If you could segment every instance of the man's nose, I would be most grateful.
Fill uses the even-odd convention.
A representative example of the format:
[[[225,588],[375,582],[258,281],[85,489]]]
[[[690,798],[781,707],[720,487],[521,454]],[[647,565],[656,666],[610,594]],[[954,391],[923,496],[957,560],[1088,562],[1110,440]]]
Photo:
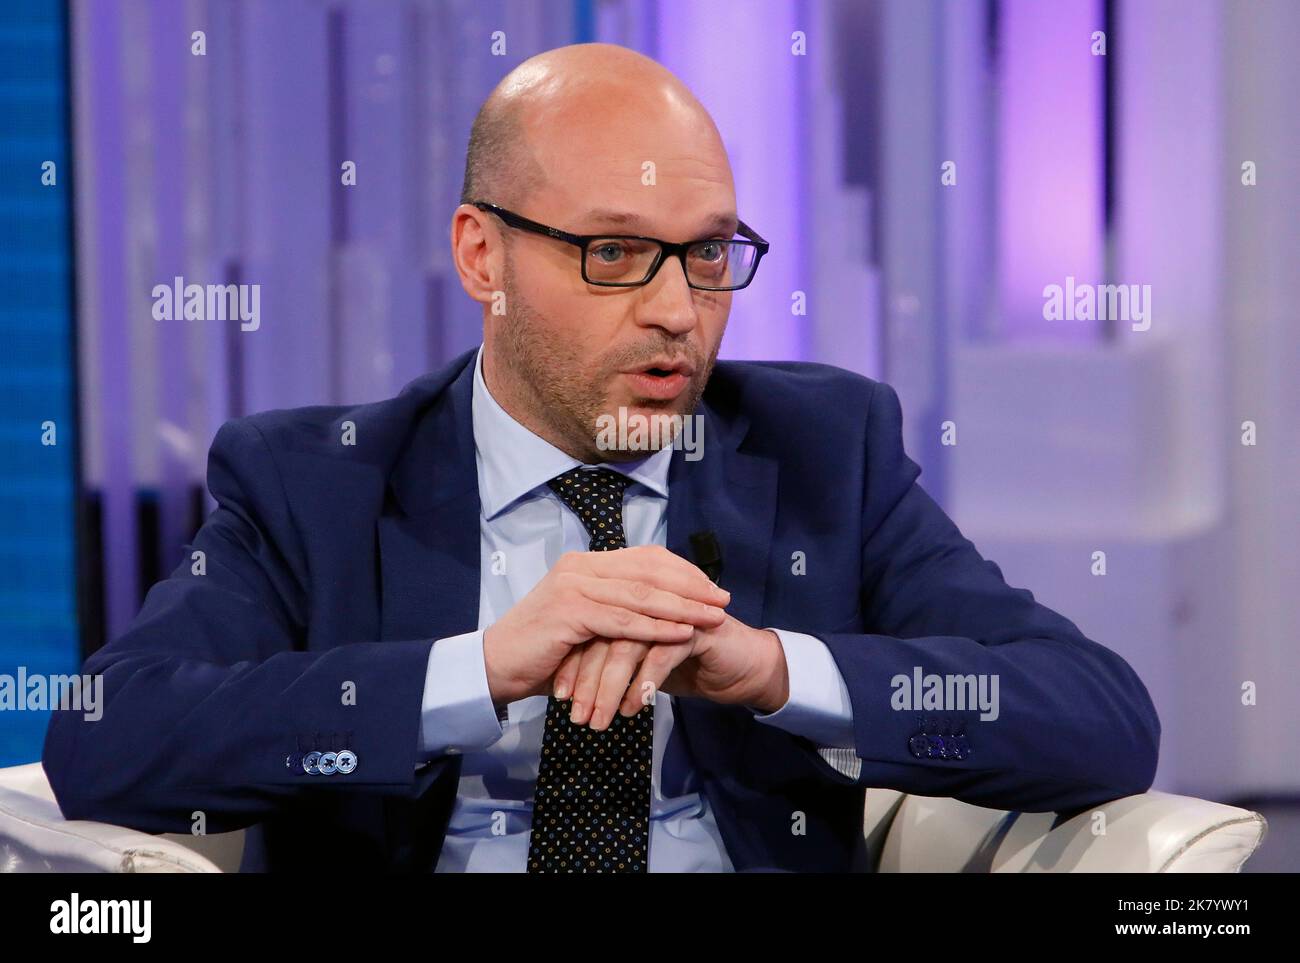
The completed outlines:
[[[674,335],[688,332],[698,325],[698,316],[692,290],[688,285],[682,261],[677,257],[666,257],[652,280],[645,287],[636,314],[637,322],[643,326],[657,326]]]

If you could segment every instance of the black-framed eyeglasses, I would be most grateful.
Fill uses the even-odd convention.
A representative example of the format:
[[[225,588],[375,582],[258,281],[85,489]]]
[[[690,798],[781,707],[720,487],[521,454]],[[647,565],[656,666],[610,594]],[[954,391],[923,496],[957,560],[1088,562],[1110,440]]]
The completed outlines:
[[[588,284],[612,287],[638,287],[650,282],[668,257],[676,257],[681,261],[687,282],[691,288],[710,291],[730,291],[744,288],[752,281],[759,262],[769,249],[770,244],[742,222],[738,222],[738,238],[717,238],[678,243],[642,236],[609,234],[577,235],[544,225],[487,202],[475,201],[473,206],[496,215],[508,226],[560,240],[581,248],[581,275]]]

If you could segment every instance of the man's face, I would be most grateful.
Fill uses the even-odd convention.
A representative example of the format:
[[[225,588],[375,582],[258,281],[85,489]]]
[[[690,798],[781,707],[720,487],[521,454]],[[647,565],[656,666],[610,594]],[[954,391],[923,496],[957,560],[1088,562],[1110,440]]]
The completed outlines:
[[[553,442],[590,462],[643,458],[647,452],[598,450],[595,442],[599,417],[603,415],[687,415],[695,411],[715,361],[730,309],[731,293],[689,289],[679,259],[667,257],[650,284],[633,288],[606,288],[587,284],[581,276],[579,247],[497,224],[509,233],[504,272],[505,316],[488,316],[487,334],[496,383],[489,388],[526,408]],[[731,236],[735,225],[734,191],[724,151],[713,136],[691,137],[679,122],[622,126],[617,133],[582,122],[560,151],[552,149],[548,138],[535,150],[549,182],[520,205],[517,214],[577,234],[636,234],[677,242]],[[653,183],[643,183],[646,162],[653,163]],[[730,222],[720,228],[709,223],[719,213]]]

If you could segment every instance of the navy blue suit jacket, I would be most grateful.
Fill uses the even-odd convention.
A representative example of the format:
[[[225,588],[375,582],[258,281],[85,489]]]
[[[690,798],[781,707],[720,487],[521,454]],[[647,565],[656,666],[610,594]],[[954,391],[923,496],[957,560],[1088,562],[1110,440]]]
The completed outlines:
[[[189,832],[194,812],[204,812],[208,833],[250,826],[244,869],[433,869],[459,780],[459,756],[422,760],[417,750],[426,661],[433,641],[477,628],[480,569],[479,504],[470,413],[473,351],[381,403],[270,411],[223,424],[211,447],[207,480],[217,504],[172,576],[153,586],[129,631],[87,659],[84,672],[104,674],[104,718],[87,723],[80,713],[55,713],[45,742],[44,765],[65,816],[112,822],[152,832]],[[803,738],[754,721],[750,709],[691,698],[675,700],[676,717],[736,869],[846,870],[860,852],[865,786],[879,786],[1021,812],[1075,810],[1148,789],[1156,768],[1160,726],[1145,687],[1126,662],[1003,578],[916,482],[920,469],[903,451],[899,400],[890,386],[825,365],[721,362],[704,394],[704,457],[693,463],[675,451],[669,475],[668,548],[691,559],[689,534],[712,529],[720,543],[731,614],[752,626],[773,626],[814,634],[830,648],[851,696],[859,773],[845,776]],[[981,723],[976,712],[919,713],[891,708],[891,679],[918,667],[937,674],[998,674],[1001,716]],[[357,768],[325,778],[304,773],[294,752],[351,748]],[[194,575],[191,550],[203,551],[207,571]],[[348,421],[355,425],[355,446],[340,443]],[[796,575],[795,552],[803,553],[807,572]]]

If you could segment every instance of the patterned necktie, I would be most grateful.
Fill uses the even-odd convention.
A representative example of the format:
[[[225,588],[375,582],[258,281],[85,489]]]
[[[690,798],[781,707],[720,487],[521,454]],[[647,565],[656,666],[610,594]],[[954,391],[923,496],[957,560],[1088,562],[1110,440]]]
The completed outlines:
[[[649,817],[651,797],[653,702],[629,719],[617,711],[607,729],[598,732],[569,721],[571,699],[561,702],[552,695],[548,701],[536,789],[527,867],[529,873],[590,872],[646,872],[648,868]],[[624,493],[631,480],[607,469],[574,468],[547,483],[582,522],[590,536],[590,551],[604,551],[626,547],[622,511]]]

